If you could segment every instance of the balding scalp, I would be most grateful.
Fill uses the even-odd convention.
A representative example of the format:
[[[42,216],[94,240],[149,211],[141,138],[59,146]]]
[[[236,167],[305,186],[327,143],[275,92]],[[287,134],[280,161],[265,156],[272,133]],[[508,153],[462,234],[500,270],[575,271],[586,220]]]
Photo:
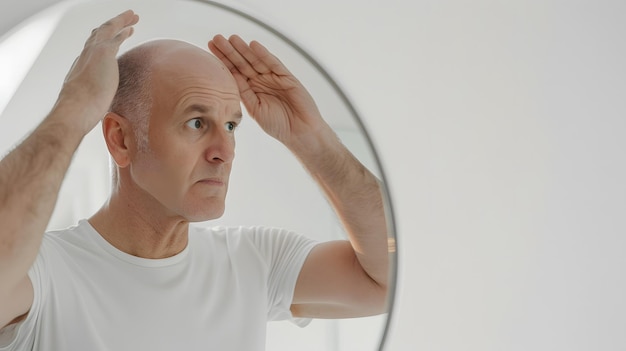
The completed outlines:
[[[130,50],[118,57],[119,75],[119,83],[118,88],[111,105],[110,111],[126,118],[131,124],[134,130],[137,141],[139,147],[143,149],[148,147],[148,124],[153,100],[151,88],[151,83],[152,63],[155,53],[154,49],[148,46],[141,45]]]

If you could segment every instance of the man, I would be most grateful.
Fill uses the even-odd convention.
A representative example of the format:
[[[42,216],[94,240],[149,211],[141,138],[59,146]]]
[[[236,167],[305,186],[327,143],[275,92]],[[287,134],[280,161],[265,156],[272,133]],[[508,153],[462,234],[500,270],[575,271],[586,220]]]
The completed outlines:
[[[204,50],[179,41],[163,40],[148,42],[115,59],[120,44],[131,35],[139,16],[128,10],[93,31],[66,78],[54,108],[41,124],[0,163],[0,350],[158,350],[187,349],[251,350],[264,348],[265,320],[281,319],[355,317],[385,312],[388,268],[386,226],[378,182],[340,143],[319,113],[310,95],[282,63],[257,42],[246,44],[241,38],[216,36],[207,45],[215,57]],[[188,223],[221,217],[235,147],[234,132],[241,119],[240,101],[263,129],[291,150],[319,184],[335,208],[351,240],[315,243],[301,236],[278,229],[251,228],[191,229]],[[95,215],[69,229],[44,235],[63,177],[82,138],[101,120],[106,144],[115,163],[114,184],[109,200]]]

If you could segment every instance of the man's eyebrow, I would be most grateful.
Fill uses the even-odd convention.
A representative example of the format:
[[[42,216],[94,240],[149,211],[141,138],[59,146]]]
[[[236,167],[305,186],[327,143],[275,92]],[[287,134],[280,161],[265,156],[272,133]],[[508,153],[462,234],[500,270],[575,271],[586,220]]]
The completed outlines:
[[[185,114],[196,112],[203,114],[207,114],[214,109],[210,107],[202,104],[192,104],[185,108],[183,112]],[[233,113],[233,118],[237,120],[238,122],[242,120],[243,116],[242,112],[238,109],[237,111]]]
[[[202,104],[192,104],[185,108],[183,112],[186,114],[189,113],[193,112],[197,112],[205,114],[209,112],[212,109]]]

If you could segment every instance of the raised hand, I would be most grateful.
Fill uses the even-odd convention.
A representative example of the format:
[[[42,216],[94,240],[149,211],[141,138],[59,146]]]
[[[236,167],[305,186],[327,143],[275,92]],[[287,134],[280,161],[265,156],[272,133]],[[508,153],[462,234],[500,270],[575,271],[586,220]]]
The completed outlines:
[[[309,135],[329,129],[321,117],[318,109],[309,93],[290,71],[272,54],[263,45],[253,40],[249,45],[236,35],[231,36],[228,40],[221,35],[216,35],[208,44],[210,51],[220,59],[232,73],[237,82],[244,105],[250,114],[268,134],[289,146],[299,143]]]
[[[18,145],[0,160],[0,248],[0,328],[24,318],[32,306],[33,289],[28,277],[28,271],[37,257],[43,235],[52,214],[61,184],[75,152],[83,137],[104,115],[115,93],[118,83],[118,67],[115,57],[120,44],[132,34],[132,25],[138,22],[138,17],[130,10],[112,19],[93,31],[81,54],[76,60],[66,78],[55,106],[47,117]]]
[[[133,32],[133,25],[137,23],[140,18],[131,10],[127,10],[94,29],[86,42],[81,54],[78,56],[66,77],[60,94],[58,104],[65,101],[84,103],[85,113],[82,127],[87,131],[91,130],[104,115],[107,111],[117,89],[119,81],[119,73],[116,57],[120,46]]]
[[[209,48],[226,66],[237,80],[242,100],[248,111],[265,131],[285,144],[297,157],[323,190],[344,225],[351,242],[335,241],[321,244],[311,251],[300,272],[294,293],[292,310],[296,316],[303,317],[344,318],[385,312],[388,278],[388,258],[385,213],[378,180],[346,149],[322,118],[312,98],[302,85],[275,56],[255,40],[248,45],[239,36],[232,36],[227,40],[219,34],[209,42]]]

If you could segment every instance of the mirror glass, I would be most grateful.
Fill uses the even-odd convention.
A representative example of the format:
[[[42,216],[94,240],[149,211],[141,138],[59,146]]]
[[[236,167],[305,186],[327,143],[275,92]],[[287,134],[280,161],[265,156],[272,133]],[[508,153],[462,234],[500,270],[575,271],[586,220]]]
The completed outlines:
[[[129,8],[140,14],[140,22],[135,27],[135,34],[120,48],[122,52],[144,41],[157,38],[181,39],[205,48],[209,38],[216,34],[238,34],[246,40],[258,40],[279,57],[310,91],[325,118],[346,145],[375,175],[384,180],[376,155],[354,109],[336,84],[318,64],[300,47],[269,25],[232,4],[203,1],[128,1],[96,1],[62,2],[30,18],[5,36],[0,44],[0,76],[8,77],[0,88],[0,149],[4,154],[45,116],[55,101],[64,77],[92,29],[107,19]],[[324,241],[346,237],[339,222],[321,192],[287,149],[267,135],[249,118],[245,117],[238,132],[236,161],[233,166],[225,215],[221,219],[198,225],[264,225],[281,227],[300,232],[312,238]],[[267,350],[377,350],[383,343],[388,318],[386,314],[381,316],[338,320],[315,320],[304,329],[287,322],[273,322],[268,324]],[[66,176],[49,229],[65,228],[94,213],[107,198],[109,187],[109,161],[100,128],[96,127],[83,141]],[[395,285],[395,251],[391,210],[387,207],[392,275],[391,287]]]

